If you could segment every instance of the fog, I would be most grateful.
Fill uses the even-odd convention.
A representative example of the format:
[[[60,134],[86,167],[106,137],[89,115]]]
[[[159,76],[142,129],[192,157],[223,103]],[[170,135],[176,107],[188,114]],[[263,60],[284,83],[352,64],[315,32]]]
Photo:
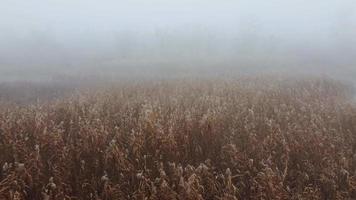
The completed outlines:
[[[217,76],[226,76],[257,73],[300,74],[327,76],[352,82],[356,74],[356,3],[351,0],[272,0],[268,1],[256,0],[175,0],[165,1],[153,0],[149,1],[139,0],[108,0],[104,1],[84,0],[31,0],[27,1],[17,0],[1,0],[0,13],[0,81],[27,80],[55,80],[67,77],[76,78],[103,78],[118,79],[128,77],[180,77],[196,75]]]

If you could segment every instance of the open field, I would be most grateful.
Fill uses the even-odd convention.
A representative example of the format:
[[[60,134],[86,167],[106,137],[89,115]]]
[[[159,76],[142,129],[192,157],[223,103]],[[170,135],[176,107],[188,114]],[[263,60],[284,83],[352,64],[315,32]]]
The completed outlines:
[[[0,117],[0,199],[103,199],[181,199],[231,200],[238,199],[356,199],[356,107],[352,100],[352,92],[350,88],[336,81],[321,79],[277,79],[261,78],[241,78],[237,80],[178,80],[127,82],[89,90],[84,89],[68,92],[69,89],[55,89],[55,96],[49,88],[35,92],[35,97],[43,92],[45,101],[29,99],[29,103],[9,101],[19,95],[2,97]]]
[[[356,200],[356,0],[271,0],[91,0],[0,0],[0,200]]]

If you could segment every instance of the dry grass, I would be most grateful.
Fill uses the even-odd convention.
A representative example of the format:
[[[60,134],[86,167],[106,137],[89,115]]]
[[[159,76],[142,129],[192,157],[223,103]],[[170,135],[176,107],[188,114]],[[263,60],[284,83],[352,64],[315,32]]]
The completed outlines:
[[[356,199],[356,107],[349,103],[349,90],[342,85],[333,81],[319,80],[288,80],[240,79],[232,81],[172,81],[125,84],[94,92],[84,92],[67,99],[42,104],[23,106],[2,106],[0,114],[0,199],[103,199],[152,199],[224,200],[247,199]]]

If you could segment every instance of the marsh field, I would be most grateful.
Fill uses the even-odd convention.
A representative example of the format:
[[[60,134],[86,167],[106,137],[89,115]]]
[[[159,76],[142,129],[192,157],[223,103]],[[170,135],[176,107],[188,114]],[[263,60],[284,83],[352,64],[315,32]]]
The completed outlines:
[[[258,76],[232,79],[182,79],[115,82],[109,84],[78,88],[74,90],[64,86],[17,84],[6,91],[23,91],[2,96],[0,111],[0,199],[43,199],[47,200],[96,199],[188,200],[287,199],[356,199],[356,110],[352,86],[327,78],[290,78]]]
[[[356,200],[356,0],[102,0],[0,0],[0,200]]]

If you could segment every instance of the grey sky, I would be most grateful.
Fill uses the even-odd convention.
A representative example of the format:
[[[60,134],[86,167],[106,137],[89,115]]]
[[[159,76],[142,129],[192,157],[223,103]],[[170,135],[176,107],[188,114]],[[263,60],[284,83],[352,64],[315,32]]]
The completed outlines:
[[[62,37],[80,36],[89,34],[105,34],[126,29],[138,31],[153,31],[157,29],[183,29],[187,25],[197,25],[213,29],[221,28],[225,31],[236,31],[240,23],[249,22],[253,23],[262,31],[282,37],[289,37],[319,35],[326,38],[326,34],[344,30],[342,26],[338,27],[334,24],[343,23],[347,26],[356,25],[356,2],[349,0],[268,0],[247,0],[241,1],[215,0],[179,0],[164,1],[154,0],[149,1],[137,0],[109,0],[105,1],[83,0],[31,0],[27,1],[19,0],[2,0],[0,10],[0,25],[2,34],[25,36],[35,31],[46,32]]]
[[[294,65],[300,64],[293,61],[302,60],[293,54],[302,54],[319,55],[319,61],[321,56],[332,55],[336,56],[329,63],[344,60],[336,64],[350,68],[356,42],[356,2],[351,0],[208,0],[98,0],[0,0],[0,48],[1,68],[7,68],[6,74],[14,68],[24,68],[31,66],[46,68],[77,67],[76,65],[86,65],[94,62],[97,67],[101,65],[122,65],[122,58],[129,59],[147,61],[147,57],[154,59],[166,59],[176,58],[167,63],[174,64],[183,54],[191,55],[191,61],[200,56],[216,57],[216,60],[226,60],[236,58],[235,53],[245,52],[244,62],[252,57],[256,57],[256,63],[262,54],[270,60],[279,60],[275,64]],[[269,51],[272,47],[275,55],[269,55],[269,52],[257,52],[264,50]],[[277,57],[279,53],[283,53],[284,61]],[[295,59],[284,63],[286,57]],[[189,62],[189,58],[184,57],[184,61]]]

